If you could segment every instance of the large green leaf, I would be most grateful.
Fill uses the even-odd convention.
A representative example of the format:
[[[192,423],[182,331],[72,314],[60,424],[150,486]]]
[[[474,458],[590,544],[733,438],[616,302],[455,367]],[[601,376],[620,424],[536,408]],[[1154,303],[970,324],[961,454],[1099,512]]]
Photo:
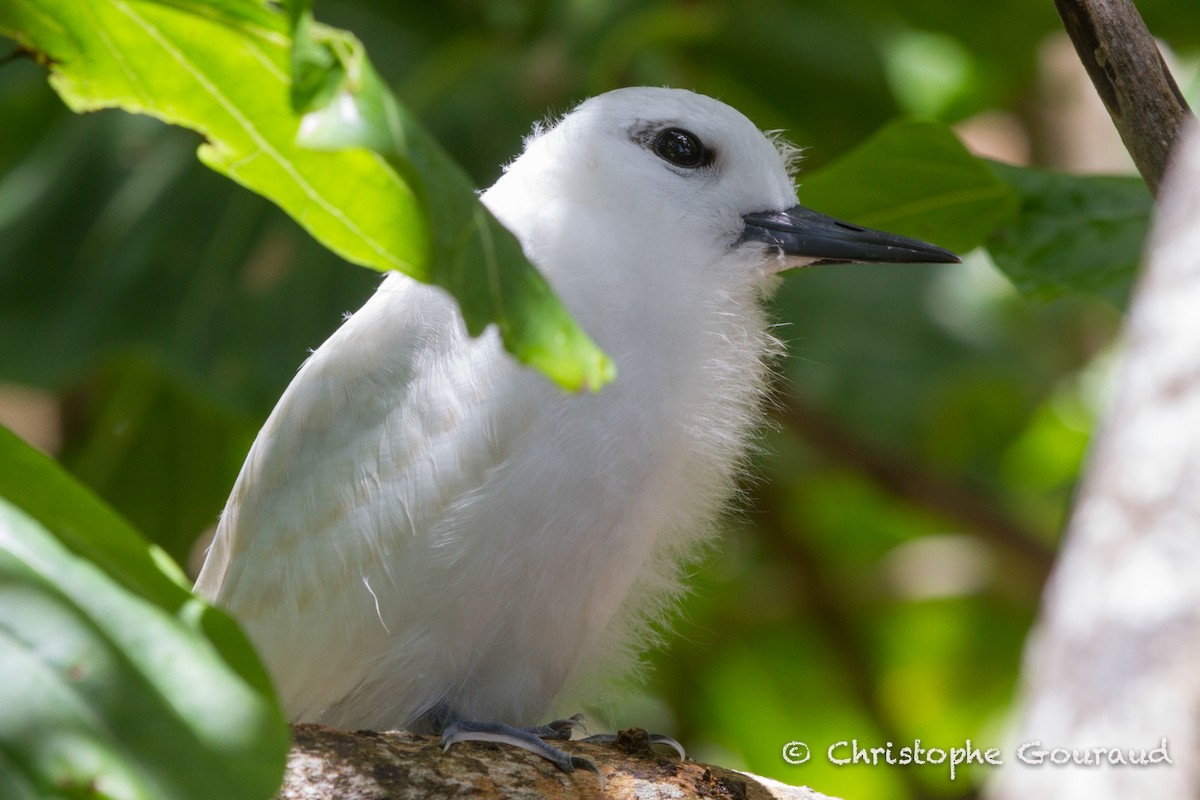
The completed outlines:
[[[994,164],[995,172],[1019,194],[1020,214],[997,231],[987,244],[998,266],[1024,295],[1047,299],[1074,292],[1093,292],[1121,307],[1125,306],[1140,259],[1154,202],[1142,179],[1135,177],[1073,175]]]
[[[1017,206],[1014,192],[991,172],[986,164],[970,154],[946,126],[932,122],[902,121],[890,124],[854,150],[814,174],[803,176],[799,199],[818,210],[862,224],[924,239],[962,253],[982,244],[999,223],[1009,217]]]
[[[506,276],[504,265],[522,261],[520,243],[473,197],[469,179],[396,101],[368,61],[359,43],[345,33],[307,24],[303,15],[297,36],[313,32],[297,70],[326,87],[311,90],[313,95],[327,97],[325,104],[305,116],[300,138],[306,145],[337,150],[356,147],[370,148],[384,157],[412,189],[431,224],[432,261],[439,270],[428,278],[457,297],[470,329],[493,314],[506,345],[520,360],[535,364],[559,384],[572,388],[598,388],[615,376],[613,366],[571,322],[564,308],[554,303],[548,285],[532,270]],[[563,348],[580,356],[569,363],[556,355]],[[310,76],[325,69],[324,82]]]
[[[189,593],[176,566],[50,460],[0,428],[0,676],[0,795],[7,797],[222,798],[268,798],[277,786],[289,742],[286,729],[264,671],[233,621]]]
[[[376,138],[406,144],[387,160],[360,147],[320,153],[296,142],[302,116],[291,105],[291,39],[286,16],[255,0],[223,0],[218,4],[174,0],[162,3],[143,0],[11,0],[0,5],[0,30],[39,55],[51,68],[51,82],[67,104],[79,112],[111,107],[147,114],[197,131],[207,137],[199,156],[209,166],[275,201],[328,247],[353,262],[381,269],[395,269],[448,288],[459,300],[469,329],[477,334],[490,322],[498,325],[508,349],[568,389],[598,388],[613,377],[612,365],[575,324],[509,236],[478,201],[462,173],[410,116],[402,113],[390,116]],[[324,86],[318,69],[304,72],[305,87]],[[331,96],[329,92],[302,88],[301,94],[310,101]]]

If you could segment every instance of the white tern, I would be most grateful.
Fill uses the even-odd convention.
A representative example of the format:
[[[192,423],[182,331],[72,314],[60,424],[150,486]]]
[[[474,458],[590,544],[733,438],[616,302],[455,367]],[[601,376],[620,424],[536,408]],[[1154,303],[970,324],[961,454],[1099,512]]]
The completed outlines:
[[[505,353],[494,330],[470,339],[450,297],[396,272],[304,363],[255,440],[222,515],[195,590],[237,618],[261,653],[290,719],[356,729],[410,728],[444,732],[455,741],[537,724],[569,679],[628,664],[680,591],[682,573],[730,494],[760,414],[770,357],[778,348],[760,304],[785,268],[820,262],[950,262],[957,257],[932,245],[834,220],[799,206],[788,166],[793,151],[722,102],[683,90],[629,87],[589,99],[552,126],[537,128],[482,201],[511,231],[575,317],[618,366],[617,380],[596,394],[568,395]],[[543,753],[567,770],[581,762],[543,744]],[[534,733],[553,736],[571,727],[568,721]]]

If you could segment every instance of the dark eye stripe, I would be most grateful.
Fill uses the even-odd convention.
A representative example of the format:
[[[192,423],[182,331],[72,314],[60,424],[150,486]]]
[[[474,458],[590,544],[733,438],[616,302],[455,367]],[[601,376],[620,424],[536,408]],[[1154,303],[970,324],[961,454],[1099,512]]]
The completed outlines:
[[[695,134],[683,129],[670,127],[656,133],[650,143],[651,150],[661,158],[676,166],[690,169],[706,166],[712,162],[712,154]]]

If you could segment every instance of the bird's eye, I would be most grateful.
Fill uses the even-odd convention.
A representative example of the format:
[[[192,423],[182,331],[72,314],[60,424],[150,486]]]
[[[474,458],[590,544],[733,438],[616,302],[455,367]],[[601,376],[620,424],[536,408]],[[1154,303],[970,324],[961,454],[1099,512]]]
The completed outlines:
[[[666,128],[655,135],[650,145],[654,153],[671,164],[686,168],[695,168],[705,166],[711,162],[711,153],[694,133],[678,128]]]

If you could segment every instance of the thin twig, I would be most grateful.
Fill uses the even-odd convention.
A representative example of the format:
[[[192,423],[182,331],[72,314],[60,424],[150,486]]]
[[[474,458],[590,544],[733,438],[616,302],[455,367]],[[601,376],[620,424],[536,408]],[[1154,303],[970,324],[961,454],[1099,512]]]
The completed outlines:
[[[1055,0],[1055,6],[1080,58],[1151,193],[1156,196],[1172,151],[1187,121],[1193,116],[1143,20],[1131,0]]]

